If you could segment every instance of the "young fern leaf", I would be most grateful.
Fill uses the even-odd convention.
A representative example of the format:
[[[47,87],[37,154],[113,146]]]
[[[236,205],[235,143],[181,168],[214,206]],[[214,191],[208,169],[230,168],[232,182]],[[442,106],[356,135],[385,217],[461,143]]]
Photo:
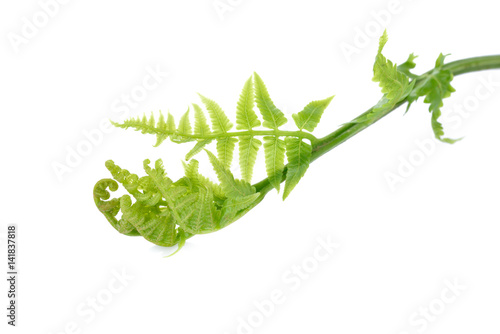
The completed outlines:
[[[283,113],[276,107],[270,97],[267,89],[264,83],[258,74],[254,72],[255,84],[255,96],[258,107],[264,119],[263,126],[267,128],[277,130],[281,126],[288,122]]]
[[[243,180],[250,182],[252,178],[254,166],[257,158],[257,154],[262,142],[256,138],[252,136],[244,136],[240,138],[239,145],[239,161],[241,173]]]
[[[238,139],[233,137],[226,137],[218,139],[217,138],[216,150],[217,148],[218,158],[225,168],[230,168],[232,163],[235,146],[238,141]]]
[[[113,123],[117,127],[134,129],[143,133],[156,135],[156,147],[168,138],[173,142],[180,143],[191,141],[196,143],[186,156],[187,163],[183,161],[185,176],[174,182],[167,176],[161,160],[157,160],[154,167],[149,166],[150,160],[143,161],[147,176],[141,177],[117,166],[112,160],[105,162],[114,179],[102,179],[94,186],[93,197],[97,208],[117,231],[128,236],[143,236],[146,240],[162,246],[184,245],[187,239],[194,235],[213,232],[225,227],[241,217],[263,200],[264,196],[274,188],[279,192],[281,182],[285,181],[283,199],[287,198],[306,172],[311,162],[374,123],[404,102],[408,102],[409,106],[421,96],[425,96],[424,102],[429,104],[432,125],[436,138],[449,144],[456,140],[444,138],[443,129],[439,119],[443,102],[455,90],[451,85],[453,73],[458,74],[500,67],[500,55],[466,59],[444,65],[445,56],[440,54],[433,69],[419,76],[413,74],[415,55],[411,53],[405,62],[397,67],[381,53],[388,39],[385,31],[381,38],[373,70],[373,81],[378,82],[383,94],[378,103],[360,116],[324,137],[319,139],[312,134],[333,97],[311,102],[301,112],[292,115],[298,131],[286,131],[279,128],[287,122],[286,117],[274,104],[263,81],[256,73],[245,82],[236,107],[236,131],[230,131],[233,125],[217,103],[201,95],[201,99],[208,111],[212,125],[211,129],[201,108],[194,103],[194,128],[189,119],[189,109],[181,118],[177,128],[171,113],[166,118],[161,114],[156,122],[154,116],[128,119],[121,124]],[[198,172],[199,162],[191,158],[201,150],[205,150],[219,180],[218,185]],[[259,147],[264,146],[265,165],[268,178],[254,185],[250,184]],[[239,141],[239,161],[242,179],[236,179],[230,170],[234,149]],[[110,200],[110,191],[117,191],[120,182],[129,194]],[[215,140],[218,158],[205,147]],[[262,124],[254,110],[255,103],[263,118],[262,126],[267,129],[255,129]],[[288,161],[285,166],[285,153]]]
[[[233,125],[219,105],[214,101],[205,97],[199,93],[200,98],[205,105],[208,111],[212,124],[212,128],[214,133],[227,133],[231,129]]]
[[[200,139],[190,151],[186,154],[185,159],[187,161],[203,150],[203,148],[209,144],[214,140],[210,139]]]
[[[223,111],[219,105],[215,102],[199,94],[202,101],[205,105],[209,113],[212,123],[212,127],[215,134],[221,133],[225,134],[231,129],[233,125]],[[226,168],[230,168],[232,162],[234,150],[237,139],[233,137],[222,137],[219,139],[217,139],[217,146],[218,158],[223,164]]]
[[[194,134],[202,137],[212,134],[206,118],[200,106],[196,104],[193,104],[195,115],[195,119]],[[201,151],[204,147],[212,142],[212,139],[198,139],[198,140],[194,147],[186,154],[185,159],[186,161],[189,160]]]
[[[441,108],[443,105],[443,99],[448,97],[456,90],[450,85],[453,78],[451,71],[443,69],[444,61],[446,56],[441,53],[436,60],[435,67],[430,73],[424,75],[424,78],[419,83],[408,97],[408,105],[407,110],[409,109],[410,105],[420,97],[425,95],[424,103],[429,103],[429,110],[431,113],[431,125],[436,138],[437,139],[443,142],[452,144],[462,138],[456,139],[444,138],[444,132],[442,124],[438,120],[441,115]]]
[[[250,130],[261,125],[261,123],[253,109],[254,105],[254,90],[252,78],[251,76],[245,83],[238,102],[237,104],[236,121],[237,124],[236,127],[237,130]]]
[[[218,228],[220,217],[220,212],[216,210],[215,206],[213,204],[213,194],[211,189],[208,187],[199,189],[197,201],[189,208],[190,219],[180,224],[182,229],[192,234],[203,234],[212,232]]]
[[[127,195],[123,195],[120,200],[120,205],[122,213],[122,219],[127,221],[147,240],[161,246],[169,246],[173,245],[177,242],[178,235],[176,231],[176,226],[170,214],[162,215],[159,211],[153,212],[139,201],[133,204],[131,198]]]
[[[387,110],[391,110],[398,102],[404,100],[412,91],[416,81],[410,81],[410,77],[404,73],[415,64],[413,62],[415,56],[411,55],[400,71],[398,66],[386,58],[382,53],[384,47],[388,40],[388,36],[385,30],[383,34],[380,38],[378,51],[373,68],[373,77],[371,81],[378,82],[382,92],[384,94],[380,101],[372,108],[371,112],[356,118],[351,122],[355,123],[364,122],[371,119],[376,119],[379,115],[383,115]]]
[[[236,180],[230,170],[225,167],[209,150],[205,150],[214,169],[220,182],[222,188],[227,197],[232,198],[242,197],[253,194],[256,192],[254,187],[247,182],[243,180]]]
[[[380,38],[378,51],[373,69],[374,75],[372,81],[378,82],[385,96],[391,103],[395,103],[407,96],[410,92],[412,88],[412,84],[410,84],[409,77],[398,69],[397,65],[388,60],[382,53],[384,47],[388,40],[388,36],[386,30]]]
[[[320,121],[322,115],[324,111],[328,106],[334,96],[331,96],[326,99],[322,100],[313,101],[308,104],[301,112],[292,115],[296,125],[301,130],[305,129],[310,132],[314,130]]]
[[[286,145],[286,150],[288,162],[287,169],[285,188],[283,194],[283,199],[286,199],[290,193],[298,183],[305,173],[309,166],[312,151],[312,147],[304,141],[298,138],[287,137],[285,141]]]
[[[202,137],[211,134],[211,131],[204,113],[203,112],[200,106],[196,104],[193,104],[195,119],[194,133],[197,135],[202,136]]]
[[[192,133],[192,128],[190,123],[189,114],[189,108],[181,117],[177,130],[176,134],[178,135],[175,140],[175,141],[180,142],[188,141],[192,141],[192,139],[186,138],[185,135],[191,135]]]
[[[272,186],[279,192],[283,176],[285,153],[285,141],[276,136],[264,136],[264,147],[266,170],[269,181]]]
[[[398,71],[405,74],[406,75],[410,78],[414,79],[418,77],[418,76],[412,73],[411,74],[411,70],[415,68],[416,64],[414,61],[418,56],[417,56],[412,53],[411,53],[408,58],[405,62],[397,66]]]
[[[94,187],[93,195],[95,204],[99,210],[116,230],[121,233],[128,236],[136,236],[140,235],[132,224],[122,219],[118,220],[114,217],[120,212],[120,199],[116,198],[109,201],[105,201],[110,198],[110,194],[107,188],[112,191],[116,191],[118,188],[118,184],[115,180],[109,179],[103,179],[98,181]]]
[[[263,143],[257,137],[263,137],[266,169],[271,185],[279,191],[285,168],[285,152],[288,157],[288,169],[283,199],[286,198],[304,174],[310,161],[312,147],[303,140],[317,142],[312,133],[333,97],[311,102],[300,112],[293,116],[299,131],[284,131],[279,129],[287,120],[282,112],[275,107],[261,78],[256,74],[245,82],[237,105],[236,118],[238,131],[229,132],[233,125],[217,103],[201,95],[201,99],[208,111],[212,125],[212,132],[201,107],[194,103],[194,128],[189,118],[189,108],[181,117],[177,128],[172,114],[168,113],[167,120],[161,113],[156,123],[154,116],[131,119],[115,126],[132,129],[157,136],[156,147],[169,137],[174,143],[197,142],[185,157],[190,163],[184,163],[185,176],[175,182],[168,178],[161,160],[157,160],[154,167],[150,167],[150,160],[145,160],[143,166],[147,176],[139,177],[109,161],[105,164],[115,180],[121,183],[131,196],[127,195],[107,201],[110,195],[107,189],[115,191],[119,185],[111,179],[100,180],[93,190],[96,205],[106,218],[119,232],[129,235],[141,235],[149,241],[162,246],[182,245],[193,235],[213,232],[228,225],[245,214],[265,197],[250,184],[258,152]],[[216,184],[198,172],[199,162],[191,157],[205,149],[220,183]],[[236,143],[239,143],[239,162],[242,179],[235,179],[230,170]],[[272,130],[254,129],[262,124],[254,110],[255,99],[264,119],[263,126]],[[217,157],[204,147],[216,140]],[[121,219],[115,218],[121,212]]]
[[[160,110],[160,114],[157,125],[156,125],[159,130],[165,133],[167,132],[167,124],[163,115]],[[154,147],[158,147],[162,142],[168,138],[168,135],[166,134],[157,134],[157,140],[154,146]],[[171,116],[169,112],[169,117]]]
[[[94,190],[94,198],[98,207],[104,214],[113,227],[121,233],[128,235],[140,235],[149,241],[162,246],[172,246],[176,244],[182,245],[184,241],[190,234],[178,229],[172,219],[171,211],[167,208],[163,207],[164,203],[158,193],[157,185],[151,176],[147,176],[139,178],[136,174],[132,174],[126,170],[119,167],[110,160],[106,162],[106,166],[110,171],[115,179],[124,185],[128,192],[135,197],[136,201],[133,205],[129,195],[124,195],[120,198],[109,201],[102,201],[111,197],[106,187],[115,192],[118,188],[116,182],[108,179],[101,180],[96,186]],[[161,161],[157,161],[155,171],[148,168],[153,177],[162,177],[161,187],[165,188],[172,188],[172,181],[166,177],[161,169]],[[122,216],[118,221],[116,216],[121,210]],[[145,160],[144,165],[149,164],[149,160]],[[179,194],[177,190],[172,192]]]
[[[249,195],[237,197],[233,198],[233,197],[227,199],[224,203],[221,213],[220,228],[225,227],[234,221],[236,216],[239,211],[243,210],[248,207],[257,200],[261,193],[255,193]]]
[[[218,199],[222,199],[226,197],[220,185],[216,184],[211,181],[206,177],[199,173],[198,168],[199,170],[199,163],[196,159],[192,159],[187,165],[184,161],[183,163],[185,172],[186,179],[190,180],[191,184],[194,188],[210,188],[214,196],[218,198]]]
[[[196,201],[196,194],[192,194],[188,193],[187,188],[180,186],[172,186],[172,182],[166,175],[161,159],[158,159],[155,164],[155,168],[149,167],[150,160],[146,159],[143,164],[144,168],[157,190],[162,196],[166,200],[168,208],[179,225],[190,217],[183,211],[181,211],[182,208]]]

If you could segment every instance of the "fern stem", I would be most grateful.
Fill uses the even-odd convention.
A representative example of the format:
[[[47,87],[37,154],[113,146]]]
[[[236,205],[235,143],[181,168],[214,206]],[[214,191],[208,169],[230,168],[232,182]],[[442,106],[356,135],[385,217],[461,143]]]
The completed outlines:
[[[347,140],[376,122],[391,112],[407,102],[407,97],[400,101],[391,109],[375,117],[367,118],[365,122],[351,123],[346,123],[336,130],[324,137],[320,138],[313,143],[311,162],[312,162]],[[448,70],[452,72],[454,76],[462,74],[491,69],[500,69],[500,55],[487,56],[468,58],[448,63],[443,66],[443,70]],[[250,207],[254,207],[273,187],[267,178],[253,185],[257,191],[261,193],[261,198]],[[431,70],[414,79],[417,84],[433,71]],[[372,107],[355,119],[361,118],[371,112],[374,107]],[[283,173],[282,183],[286,176],[286,166]],[[250,208],[244,211],[248,211],[252,208]]]
[[[313,145],[318,142],[318,138],[310,133],[302,131],[295,131],[273,130],[251,130],[247,131],[238,131],[222,133],[213,133],[205,135],[187,134],[181,134],[175,133],[173,134],[185,138],[206,140],[207,139],[217,139],[229,137],[256,136],[268,136],[291,137],[295,137],[309,140]],[[166,132],[161,134],[171,134]]]

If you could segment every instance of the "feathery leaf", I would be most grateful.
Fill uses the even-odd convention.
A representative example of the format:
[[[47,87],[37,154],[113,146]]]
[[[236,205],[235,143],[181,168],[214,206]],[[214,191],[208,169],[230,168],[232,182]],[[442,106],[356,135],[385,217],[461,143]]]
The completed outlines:
[[[262,142],[256,138],[252,136],[244,136],[240,137],[239,144],[239,159],[241,174],[243,179],[248,182],[251,182],[254,166],[257,158],[257,154]]]
[[[193,103],[193,107],[195,111],[195,122],[194,133],[197,135],[203,136],[208,135],[211,133],[210,128],[207,122],[207,120],[204,113],[199,105]]]
[[[203,95],[199,94],[200,98],[205,105],[208,111],[212,124],[212,128],[214,133],[227,133],[231,129],[233,125],[223,111],[219,105],[214,101],[203,96]]]
[[[236,123],[236,130],[250,130],[261,125],[261,123],[253,109],[254,105],[254,90],[252,78],[251,76],[245,83],[238,102],[237,104]]]
[[[328,106],[334,96],[332,96],[322,100],[318,100],[310,102],[303,110],[298,113],[292,115],[296,125],[300,130],[304,129],[310,132],[314,130],[320,121],[322,115],[324,111]]]
[[[226,227],[228,225],[233,222],[235,218],[239,211],[244,209],[251,205],[260,195],[260,193],[255,193],[249,195],[229,198],[225,201],[221,210],[220,228]]]
[[[264,83],[258,74],[254,72],[255,84],[255,98],[259,109],[264,119],[263,126],[272,129],[276,129],[287,122],[287,120],[283,113],[276,107],[270,97],[267,89]]]
[[[305,173],[308,168],[310,161],[312,149],[311,145],[298,138],[291,137],[287,137],[285,141],[286,143],[286,150],[288,163],[287,168],[285,188],[283,194],[283,199],[286,199],[295,186],[296,186]]]
[[[272,186],[279,192],[280,188],[280,184],[282,180],[283,174],[285,154],[285,142],[276,136],[264,136],[264,147],[266,170],[269,181]]]
[[[190,123],[189,114],[189,107],[188,110],[182,115],[180,120],[179,123],[176,134],[178,135],[176,139],[177,142],[182,141],[191,141],[192,139],[184,137],[182,136],[187,135],[191,135],[192,133],[192,128]]]
[[[247,182],[243,180],[239,180],[235,179],[230,170],[225,167],[211,152],[205,149],[205,150],[221,184],[223,190],[227,197],[240,197],[250,195],[255,193],[255,188]]]
[[[218,157],[219,161],[223,164],[224,167],[229,169],[231,167],[235,145],[238,141],[238,139],[233,137],[222,137],[224,138],[217,139],[216,150],[217,148]]]
[[[194,156],[200,152],[206,145],[210,144],[213,140],[214,139],[206,139],[202,140],[198,140],[198,141],[192,149],[186,154],[185,159],[186,161],[191,159]]]
[[[417,100],[421,96],[425,96],[424,103],[429,103],[429,111],[432,113],[431,118],[431,123],[436,139],[451,144],[461,139],[462,138],[457,139],[443,138],[444,133],[442,124],[438,120],[441,115],[441,108],[443,105],[443,99],[448,97],[456,90],[450,85],[453,78],[451,71],[443,69],[444,61],[446,56],[441,53],[438,57],[435,64],[435,68],[423,78],[408,97],[408,105],[407,110],[413,102]]]

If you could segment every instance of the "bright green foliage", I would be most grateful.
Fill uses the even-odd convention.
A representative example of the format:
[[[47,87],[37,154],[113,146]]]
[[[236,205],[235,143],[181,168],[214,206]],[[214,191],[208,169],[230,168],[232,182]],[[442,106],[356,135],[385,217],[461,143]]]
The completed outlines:
[[[378,118],[387,111],[393,109],[397,103],[404,100],[411,92],[415,83],[414,81],[410,81],[410,77],[404,73],[414,65],[415,56],[411,55],[408,59],[402,66],[402,70],[390,60],[387,59],[382,53],[384,47],[388,40],[387,32],[385,30],[380,39],[378,51],[373,68],[373,81],[378,82],[382,92],[384,94],[380,101],[372,108],[370,112],[357,118],[351,122],[359,123],[373,120]]]
[[[189,108],[184,115],[183,113],[178,126],[177,133],[181,135],[181,136],[186,135],[190,135],[192,134],[192,130],[189,118]],[[189,141],[189,139],[186,139],[186,141]],[[153,125],[154,127],[154,122]]]
[[[207,120],[200,106],[196,104],[192,104],[195,111],[195,122],[194,133],[197,135],[203,136],[208,135],[211,133],[210,128],[207,122]]]
[[[270,129],[277,129],[281,126],[288,122],[283,113],[276,107],[270,97],[267,89],[264,83],[258,74],[254,72],[255,83],[256,97],[257,105],[264,119],[263,126]]]
[[[238,139],[233,137],[222,137],[224,138],[217,139],[217,149],[218,157],[221,162],[226,168],[230,168],[230,167],[232,163],[235,146],[238,141]]]
[[[310,132],[312,132],[316,126],[317,126],[324,111],[328,106],[334,96],[332,96],[326,99],[315,101],[310,102],[301,112],[292,115],[296,125],[300,130],[304,129]]]
[[[233,125],[223,111],[219,105],[215,102],[199,94],[202,101],[205,105],[207,109],[212,122],[213,133],[227,133],[231,129]]]
[[[248,182],[251,182],[254,166],[257,158],[257,154],[259,149],[262,144],[260,140],[252,136],[241,136],[239,143],[239,159],[242,178]]]
[[[354,119],[352,123],[372,122],[393,109],[398,103],[408,101],[407,111],[412,103],[422,96],[425,96],[424,102],[430,104],[429,109],[431,113],[431,124],[436,138],[442,142],[453,143],[461,139],[454,139],[444,138],[443,126],[439,121],[443,104],[443,99],[449,97],[455,90],[450,84],[453,78],[452,72],[443,68],[445,56],[441,53],[436,61],[434,69],[420,76],[415,75],[411,71],[416,65],[414,61],[417,57],[412,53],[404,63],[398,66],[394,64],[383,55],[382,51],[387,41],[387,34],[385,31],[380,39],[378,52],[373,69],[374,72],[373,81],[379,82],[379,85],[382,89],[383,96],[379,102],[368,112]]]
[[[185,159],[186,160],[188,161],[189,160],[201,151],[206,146],[212,142],[212,139],[200,139],[194,147],[186,154]]]
[[[250,183],[260,147],[264,146],[265,165],[270,184],[279,191],[280,185],[284,178],[285,162],[285,152],[288,160],[287,176],[283,198],[287,197],[305,173],[311,158],[311,144],[317,140],[313,135],[301,130],[313,131],[333,97],[309,103],[302,111],[293,115],[298,131],[286,131],[278,128],[287,122],[286,117],[273,103],[261,78],[256,74],[245,82],[237,104],[236,117],[237,131],[231,132],[233,125],[217,102],[199,95],[210,116],[211,128],[201,107],[193,103],[194,117],[194,127],[189,118],[189,108],[182,116],[177,126],[170,112],[167,119],[160,113],[157,121],[154,116],[128,119],[121,124],[112,123],[117,127],[134,129],[157,137],[156,147],[168,138],[175,143],[195,142],[194,146],[186,155],[184,164],[185,176],[175,182],[168,178],[161,160],[157,160],[153,169],[148,159],[143,164],[147,175],[141,178],[122,169],[109,160],[106,165],[115,180],[121,183],[130,195],[106,201],[111,196],[107,190],[115,191],[118,187],[115,181],[108,179],[101,180],[95,187],[94,196],[99,209],[119,232],[128,235],[141,235],[149,241],[162,246],[181,245],[191,236],[217,231],[242,216],[263,198]],[[198,172],[199,162],[192,157],[205,149],[220,184],[216,184]],[[242,179],[236,179],[230,170],[237,142],[239,150],[239,165]],[[256,129],[262,124],[254,110],[255,101],[264,120],[262,126],[271,130]],[[205,148],[215,140],[217,156]],[[121,219],[116,218],[121,211]]]
[[[247,182],[243,180],[239,180],[235,179],[231,171],[224,166],[211,152],[207,150],[207,154],[220,182],[222,188],[225,194],[230,197],[240,197],[250,195],[256,192],[254,187],[253,187]]]
[[[280,184],[282,181],[282,176],[284,168],[285,150],[285,141],[275,136],[264,136],[264,146],[266,169],[268,177],[270,184],[279,192],[280,188]]]
[[[310,161],[312,150],[311,146],[299,138],[287,137],[285,142],[286,144],[286,150],[288,162],[285,187],[283,197],[285,199],[298,183],[305,173],[308,168]]]
[[[379,48],[373,68],[374,75],[372,81],[378,82],[384,96],[388,101],[390,103],[396,103],[408,95],[412,88],[410,81],[408,76],[399,70],[396,64],[394,64],[383,55],[382,51],[388,39],[387,33],[385,30],[384,33],[380,39],[379,44]]]
[[[246,82],[244,86],[237,105],[236,118],[236,124],[237,122],[236,130],[250,130],[261,125],[261,123],[253,109],[254,105],[254,91],[252,77],[250,77]]]
[[[443,129],[438,120],[443,102],[454,90],[450,83],[454,76],[444,65],[445,56],[440,54],[434,69],[420,76],[410,73],[415,67],[415,55],[410,54],[406,62],[398,66],[381,54],[388,38],[385,31],[381,38],[373,70],[373,81],[378,82],[383,95],[376,105],[363,114],[326,137],[318,139],[310,133],[317,127],[323,113],[332,100],[334,96],[308,103],[303,110],[292,115],[298,130],[292,131],[280,129],[287,121],[285,115],[275,106],[263,81],[256,73],[245,82],[236,107],[236,131],[231,131],[233,125],[218,103],[201,95],[200,98],[208,112],[211,127],[200,105],[193,104],[194,116],[194,128],[189,117],[189,109],[181,118],[177,127],[171,113],[166,118],[160,113],[157,121],[153,115],[129,119],[120,124],[113,123],[116,127],[129,128],[156,136],[156,147],[169,138],[174,143],[194,142],[194,147],[186,154],[184,163],[185,176],[174,182],[167,176],[161,160],[156,161],[154,167],[150,167],[150,160],[144,160],[145,176],[141,177],[117,166],[113,161],[107,161],[106,166],[114,179],[101,179],[94,187],[94,200],[99,210],[116,230],[125,235],[134,236],[140,235],[149,241],[162,246],[182,245],[193,235],[213,232],[225,227],[241,217],[260,202],[268,191],[274,188],[279,192],[281,182],[285,181],[283,199],[287,198],[305,174],[311,161],[373,123],[404,102],[412,103],[421,96],[425,96],[424,102],[429,104],[432,124],[436,138],[449,143],[455,141],[443,137]],[[199,162],[192,158],[202,150],[206,151],[219,183],[213,182],[199,172]],[[268,178],[254,185],[250,185],[260,146],[264,147],[265,167]],[[231,170],[234,151],[238,142],[240,179],[235,178]],[[117,191],[119,182],[129,194],[111,200],[109,190]],[[216,146],[217,156],[206,148],[214,142]],[[263,119],[262,124],[253,108],[256,104]]]
[[[431,124],[436,138],[442,142],[453,143],[460,139],[443,138],[444,133],[442,124],[438,120],[441,115],[441,108],[443,105],[443,99],[449,97],[456,90],[450,85],[454,75],[449,71],[443,69],[444,61],[446,55],[440,54],[436,61],[435,66],[433,70],[423,75],[408,98],[408,107],[421,96],[425,96],[424,103],[429,103],[429,111],[432,113],[431,118]]]
[[[418,56],[417,56],[412,53],[411,53],[406,61],[398,66],[397,67],[398,70],[406,75],[411,78],[419,77],[410,72],[412,71],[411,70],[415,68],[416,64],[414,61]]]

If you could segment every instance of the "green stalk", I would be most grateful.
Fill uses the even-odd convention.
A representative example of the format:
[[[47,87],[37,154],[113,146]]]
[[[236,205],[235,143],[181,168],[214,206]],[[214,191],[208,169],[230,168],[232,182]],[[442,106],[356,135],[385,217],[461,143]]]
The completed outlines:
[[[312,162],[339,145],[376,122],[391,112],[407,102],[407,97],[400,101],[391,109],[381,114],[375,118],[370,118],[364,122],[354,123],[346,123],[336,130],[324,137],[318,139],[313,145],[312,149],[311,162]],[[491,56],[473,57],[452,62],[443,65],[443,70],[448,70],[452,72],[454,76],[466,73],[474,72],[491,69],[500,69],[500,55],[493,55]],[[257,191],[261,193],[261,197],[241,214],[243,215],[260,202],[264,197],[266,193],[273,189],[267,178],[253,185]],[[417,86],[419,82],[424,79],[426,75],[433,71],[431,70],[414,79],[416,81],[415,85]],[[373,106],[364,113],[357,117],[358,118],[370,113],[373,109]],[[286,166],[283,173],[282,182],[286,179]]]

